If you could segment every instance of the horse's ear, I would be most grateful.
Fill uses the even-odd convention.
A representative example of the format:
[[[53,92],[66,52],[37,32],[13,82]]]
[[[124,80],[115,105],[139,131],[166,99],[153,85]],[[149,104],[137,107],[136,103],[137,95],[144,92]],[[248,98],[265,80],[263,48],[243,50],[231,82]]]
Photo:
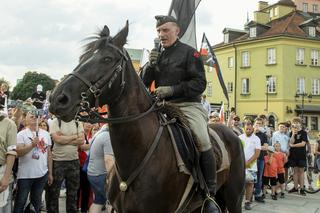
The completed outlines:
[[[109,37],[110,33],[110,32],[109,28],[105,25],[103,29],[100,33],[100,37]]]
[[[128,34],[129,26],[128,21],[127,19],[125,27],[119,32],[114,37],[112,40],[113,44],[120,48],[121,47],[123,47],[126,43]]]

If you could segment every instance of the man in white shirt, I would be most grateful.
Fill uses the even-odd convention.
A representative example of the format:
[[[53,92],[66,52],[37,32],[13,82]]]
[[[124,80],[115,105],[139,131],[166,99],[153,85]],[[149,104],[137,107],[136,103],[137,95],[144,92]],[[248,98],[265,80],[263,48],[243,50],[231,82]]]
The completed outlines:
[[[36,212],[40,212],[42,194],[46,181],[50,185],[52,182],[52,169],[51,146],[51,139],[50,134],[46,131],[37,127],[37,119],[33,110],[27,113],[26,120],[27,128],[19,132],[17,136],[17,151],[19,159],[19,163],[17,177],[18,180],[17,187],[18,188],[14,206],[14,212],[19,213],[24,211],[25,204],[30,192],[30,200]]]
[[[257,174],[257,166],[256,161],[260,154],[261,147],[261,143],[259,138],[254,134],[253,121],[249,120],[247,120],[244,126],[245,133],[239,136],[244,145],[244,151],[246,163],[246,182],[245,191],[246,189],[245,198],[245,209],[247,210],[251,210],[251,203],[250,201],[253,193],[254,185],[255,180],[256,182]]]

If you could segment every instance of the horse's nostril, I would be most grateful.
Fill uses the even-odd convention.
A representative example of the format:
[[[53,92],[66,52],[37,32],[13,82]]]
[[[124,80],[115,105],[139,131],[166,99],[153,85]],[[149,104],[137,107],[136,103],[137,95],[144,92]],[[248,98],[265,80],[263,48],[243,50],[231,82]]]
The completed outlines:
[[[62,94],[60,94],[57,98],[58,103],[63,104],[61,105],[66,105],[68,103],[69,99],[66,95]]]

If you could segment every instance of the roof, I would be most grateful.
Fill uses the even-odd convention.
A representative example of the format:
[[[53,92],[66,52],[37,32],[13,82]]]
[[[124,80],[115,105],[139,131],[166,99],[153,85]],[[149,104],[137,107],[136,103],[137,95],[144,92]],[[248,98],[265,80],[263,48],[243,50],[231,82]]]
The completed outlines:
[[[293,1],[289,0],[281,0],[277,3],[275,4],[280,5],[281,5],[293,7],[296,7],[295,3]]]
[[[270,29],[261,35],[259,36],[261,37],[275,35],[283,34],[299,36],[306,36],[307,38],[307,34],[299,27],[300,24],[306,20],[306,18],[297,11],[294,11],[281,18],[277,19],[274,20],[268,23],[269,26],[271,26]]]
[[[132,61],[137,60],[135,61],[140,61],[142,53],[142,49],[134,49],[128,48],[126,49]]]
[[[303,30],[300,25],[307,22],[311,25],[310,21],[308,22],[312,16],[311,16],[300,11],[294,11],[278,19],[272,20],[271,22],[264,24],[266,25],[258,24],[266,27],[266,31],[262,33],[257,35],[257,37],[253,38],[249,38],[249,33],[243,34],[245,35],[240,36],[232,41],[230,42],[239,42],[243,41],[260,39],[266,37],[284,35],[302,37],[309,38],[309,35],[304,31]],[[220,47],[226,45],[228,45],[224,43],[220,43],[214,46],[215,47]],[[318,36],[312,39],[315,39],[320,40],[319,36],[319,32],[317,32]],[[256,22],[252,21],[251,20],[250,25],[252,25]],[[317,21],[317,19],[313,19],[313,21]],[[269,28],[268,30],[267,28],[268,26]]]

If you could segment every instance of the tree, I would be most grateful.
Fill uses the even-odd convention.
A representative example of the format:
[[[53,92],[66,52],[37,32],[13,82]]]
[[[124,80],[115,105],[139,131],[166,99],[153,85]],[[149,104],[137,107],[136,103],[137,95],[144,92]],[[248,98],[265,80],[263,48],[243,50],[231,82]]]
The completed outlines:
[[[43,92],[45,92],[49,90],[52,90],[55,86],[53,79],[52,79],[47,75],[42,73],[32,72],[30,71],[25,74],[23,78],[14,88],[12,94],[12,99],[16,99],[25,100],[31,96],[36,90],[36,86],[40,83],[43,87]]]

